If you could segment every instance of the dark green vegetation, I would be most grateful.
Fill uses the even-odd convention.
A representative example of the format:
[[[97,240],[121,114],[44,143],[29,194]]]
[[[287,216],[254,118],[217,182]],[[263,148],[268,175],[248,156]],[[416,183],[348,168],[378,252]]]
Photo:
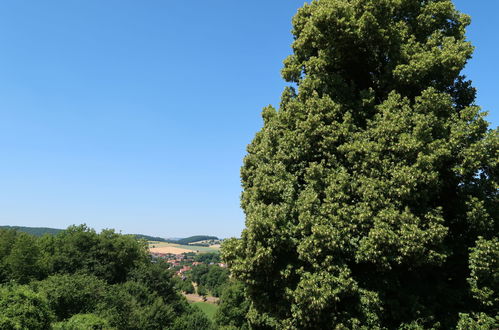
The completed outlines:
[[[61,229],[50,228],[42,227],[33,227],[13,226],[0,226],[0,229],[12,229],[18,231],[27,233],[31,235],[37,236],[41,236],[47,234],[53,235],[57,234],[63,230]]]
[[[35,227],[13,226],[0,226],[0,229],[11,229],[22,232],[32,235],[37,236],[42,236],[46,234],[55,235],[64,230],[60,229],[41,227]],[[140,234],[129,234],[137,239],[143,239],[147,241],[154,241],[169,242],[166,239],[158,237],[154,237],[146,235]]]
[[[240,282],[230,281],[223,291],[219,302],[219,306],[214,317],[215,324],[219,326],[222,329],[240,329],[245,330],[250,328],[247,318],[247,314],[249,310],[250,303],[245,294],[244,287]]]
[[[246,215],[246,226],[241,239],[226,242],[221,251],[233,275],[242,282],[251,301],[248,318],[253,327],[277,329],[366,329],[389,328],[420,329],[439,328],[486,329],[499,327],[499,270],[498,130],[490,130],[479,107],[474,104],[476,90],[460,73],[474,49],[464,36],[471,18],[456,11],[450,0],[318,0],[305,5],[293,19],[293,54],[284,61],[283,78],[297,87],[285,88],[278,111],[270,106],[263,110],[264,126],[249,146],[241,173],[243,185],[242,206]]]
[[[229,273],[226,268],[222,268],[217,265],[209,265],[203,264],[192,267],[192,269],[187,275],[188,279],[198,284],[198,292],[201,296],[201,292],[205,292],[205,296],[208,293],[218,298],[222,293],[229,279]]]
[[[174,277],[175,288],[178,290],[188,294],[192,294],[195,293],[195,289],[193,285],[191,280],[189,278],[185,278],[183,279],[179,277]]]
[[[0,230],[0,329],[7,329],[210,329],[213,325],[201,310],[188,304],[175,288],[171,272],[167,269],[168,265],[160,262],[152,263],[144,241],[139,241],[132,237],[118,234],[111,230],[105,230],[98,234],[85,226],[74,226],[55,235],[46,235],[38,238],[24,233],[12,230]]]
[[[196,236],[190,236],[192,237],[183,238],[172,242],[182,245],[186,245],[190,243],[202,241],[211,240],[217,240],[219,239],[215,236],[208,236],[202,235],[198,235]]]
[[[142,239],[148,241],[154,241],[165,242],[169,242],[169,240],[160,237],[156,237],[140,234],[132,234],[129,236],[132,236],[136,238],[137,239]]]
[[[185,266],[192,266],[191,270],[184,272],[181,277],[177,277],[174,279],[176,288],[181,291],[187,293],[195,293],[196,291],[192,283],[194,282],[197,287],[197,293],[203,296],[210,295],[215,297],[219,297],[229,283],[229,271],[225,268],[220,267],[218,264],[220,261],[220,253],[203,253],[194,255],[193,261],[200,264],[193,264],[192,261],[185,262],[180,262],[180,265],[173,268],[178,270]]]
[[[208,264],[213,263],[219,263],[221,262],[220,255],[217,251],[216,253],[203,253],[195,255],[194,260],[194,261],[201,262]]]

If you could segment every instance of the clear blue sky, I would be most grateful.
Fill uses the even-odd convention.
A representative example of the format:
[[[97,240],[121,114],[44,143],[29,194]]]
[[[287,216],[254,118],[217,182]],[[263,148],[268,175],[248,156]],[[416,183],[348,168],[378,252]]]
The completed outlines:
[[[213,1],[61,0],[28,1],[4,0],[0,5],[0,224],[64,228],[71,224],[85,223],[97,229],[112,228],[128,233],[141,233],[166,237],[179,237],[197,234],[213,234],[221,237],[238,236],[244,225],[244,217],[239,207],[240,184],[239,171],[246,146],[261,126],[260,111],[267,104],[277,104],[285,83],[279,78],[282,61],[290,52],[292,15],[304,0]],[[466,71],[479,91],[478,103],[493,113],[488,117],[495,128],[499,122],[497,92],[499,88],[498,46],[497,41],[499,0],[458,0],[456,6],[474,17],[468,36],[477,48],[475,54]]]

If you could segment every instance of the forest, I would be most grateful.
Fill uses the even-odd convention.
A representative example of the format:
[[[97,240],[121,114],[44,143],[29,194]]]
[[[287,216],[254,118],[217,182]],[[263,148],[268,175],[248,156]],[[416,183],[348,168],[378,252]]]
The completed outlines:
[[[216,327],[199,308],[189,304],[176,287],[177,279],[166,263],[153,262],[147,250],[145,241],[135,239],[131,236],[118,234],[111,230],[104,230],[98,233],[84,225],[70,227],[54,235],[44,235],[39,237],[11,229],[0,229],[0,329],[210,329]],[[204,276],[205,280],[197,280],[210,290],[217,290],[222,285],[230,286],[227,276],[222,278],[222,283],[217,283],[218,276]],[[196,276],[201,277],[206,274],[201,271]]]

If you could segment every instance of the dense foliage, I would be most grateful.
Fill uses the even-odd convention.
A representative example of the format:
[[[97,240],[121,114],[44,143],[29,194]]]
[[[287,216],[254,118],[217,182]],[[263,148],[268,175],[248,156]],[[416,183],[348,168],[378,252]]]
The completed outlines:
[[[250,303],[246,297],[244,290],[244,287],[241,283],[232,281],[229,285],[226,286],[220,298],[219,307],[215,315],[215,324],[222,329],[240,329],[242,330],[249,329],[249,324],[247,320],[247,314],[249,310]]]
[[[263,110],[264,125],[249,146],[241,173],[243,185],[242,206],[246,215],[246,227],[240,240],[227,241],[222,250],[234,277],[243,282],[252,304],[248,315],[253,326],[278,329],[339,328],[449,328],[457,326],[473,328],[472,324],[498,324],[498,252],[499,207],[498,194],[498,130],[491,130],[475,100],[475,89],[460,73],[474,49],[464,36],[469,17],[456,11],[450,0],[317,0],[303,6],[293,20],[293,54],[285,60],[282,76],[296,87],[285,88],[278,111],[270,106]]]
[[[13,230],[0,230],[0,329],[178,329],[185,324],[200,325],[199,329],[211,328],[211,323],[199,309],[188,304],[176,289],[167,264],[160,262],[153,263],[147,252],[146,243],[131,236],[120,235],[111,230],[107,230],[97,233],[83,225],[70,227],[54,236],[45,235],[39,238]]]
[[[220,267],[216,265],[211,265],[201,264],[203,265],[194,266],[191,271],[189,275],[189,279],[198,284],[198,294],[201,290],[201,292],[210,293],[216,297],[220,296],[225,287],[228,282],[229,277],[229,273],[227,269]]]
[[[208,264],[215,263],[220,263],[221,261],[220,254],[217,252],[213,253],[203,253],[195,255],[194,260],[194,261],[201,262]]]
[[[180,291],[188,294],[192,294],[195,293],[195,289],[193,285],[191,280],[187,277],[188,278],[184,278],[176,277],[175,279],[174,277],[175,284],[175,288]]]
[[[53,318],[53,314],[49,308],[47,301],[41,294],[37,294],[26,286],[16,285],[0,286],[0,329],[10,330],[19,329],[48,329]]]

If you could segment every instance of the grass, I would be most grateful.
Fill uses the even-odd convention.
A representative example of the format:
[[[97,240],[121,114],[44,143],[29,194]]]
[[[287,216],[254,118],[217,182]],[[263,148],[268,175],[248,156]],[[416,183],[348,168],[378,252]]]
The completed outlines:
[[[215,313],[218,308],[218,305],[210,303],[204,302],[196,302],[192,304],[198,307],[208,316],[210,320],[213,320]]]

